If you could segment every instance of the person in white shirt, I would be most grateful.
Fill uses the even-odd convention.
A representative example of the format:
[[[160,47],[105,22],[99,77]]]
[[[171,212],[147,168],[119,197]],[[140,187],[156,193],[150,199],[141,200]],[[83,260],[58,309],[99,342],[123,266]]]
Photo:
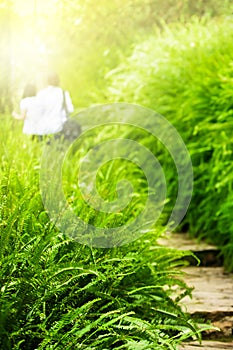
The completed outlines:
[[[25,88],[22,99],[20,103],[20,109],[21,115],[14,112],[11,114],[17,119],[23,119],[24,121],[23,133],[35,136],[36,135],[40,140],[45,135],[57,134],[59,136],[67,120],[68,115],[73,112],[74,109],[69,92],[62,90],[59,86],[59,77],[55,72],[48,75],[47,82],[48,86],[41,90],[36,94],[36,89],[34,85],[28,84]]]
[[[41,136],[42,135],[59,133],[63,128],[63,126],[67,119],[67,116],[74,111],[74,110],[70,95],[68,91],[63,91],[59,86],[59,78],[56,73],[52,73],[48,75],[47,83],[48,81],[48,86],[43,89],[39,91],[36,97],[36,104],[40,111],[40,118],[39,127]]]
[[[13,112],[12,114],[14,118],[24,120],[23,131],[24,134],[33,135],[40,135],[40,132],[38,124],[40,114],[40,110],[38,104],[37,106],[36,97],[36,89],[35,85],[31,84],[27,84],[24,89],[23,95],[21,100],[20,103],[20,114]]]

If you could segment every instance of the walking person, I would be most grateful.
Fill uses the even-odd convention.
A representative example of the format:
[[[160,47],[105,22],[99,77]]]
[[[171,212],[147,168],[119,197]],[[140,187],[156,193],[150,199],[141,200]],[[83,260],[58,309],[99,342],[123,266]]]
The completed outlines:
[[[55,73],[49,73],[47,80],[47,86],[38,92],[36,98],[36,102],[39,107],[41,116],[40,121],[43,134],[55,134],[61,132],[66,121],[67,121],[68,115],[74,111],[74,109],[70,95],[68,91],[63,91],[59,85],[59,76]]]
[[[72,141],[76,139],[81,134],[81,126],[73,119],[68,118],[70,113],[74,112],[74,109],[69,92],[62,90],[59,84],[59,76],[55,73],[49,73],[47,80],[47,86],[40,90],[36,95],[36,89],[34,85],[26,85],[24,92],[23,97],[20,103],[20,107],[21,115],[14,112],[11,114],[17,119],[24,119],[24,124],[23,133],[33,135],[32,137],[41,140],[43,139],[45,135],[53,135],[54,133],[56,139],[64,138],[64,139]]]
[[[15,119],[22,120],[24,121],[23,128],[23,133],[28,135],[32,135],[32,138],[39,137],[40,137],[39,123],[40,111],[39,107],[36,102],[36,86],[33,84],[27,84],[24,89],[23,95],[21,100],[20,103],[20,113],[15,113],[17,112],[13,111],[12,115]]]

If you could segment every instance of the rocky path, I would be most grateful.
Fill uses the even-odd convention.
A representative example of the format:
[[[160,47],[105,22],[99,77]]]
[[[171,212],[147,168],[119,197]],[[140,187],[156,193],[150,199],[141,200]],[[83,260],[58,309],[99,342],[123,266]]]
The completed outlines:
[[[194,287],[192,294],[192,299],[185,297],[182,302],[184,309],[196,317],[203,320],[207,323],[210,323],[220,330],[207,331],[203,336],[203,341],[201,345],[199,343],[191,341],[182,345],[179,350],[196,350],[200,349],[207,350],[233,350],[233,274],[227,274],[222,267],[222,262],[219,256],[219,252],[216,247],[190,239],[186,234],[173,234],[166,235],[166,238],[160,239],[159,243],[168,246],[178,249],[192,251],[200,260],[200,264],[198,267],[195,259],[189,257],[190,266],[184,269],[185,275],[185,280],[190,287]]]

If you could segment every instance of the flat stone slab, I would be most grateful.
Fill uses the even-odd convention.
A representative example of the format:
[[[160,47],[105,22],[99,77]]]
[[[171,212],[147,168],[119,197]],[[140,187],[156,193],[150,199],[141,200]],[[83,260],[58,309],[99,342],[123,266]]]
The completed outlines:
[[[201,349],[233,349],[233,343],[216,342],[218,340],[227,340],[232,341],[233,337],[233,274],[225,273],[221,260],[219,258],[219,250],[215,246],[190,238],[187,234],[177,233],[168,233],[158,240],[158,244],[168,247],[184,251],[192,251],[201,261],[201,266],[197,266],[197,260],[191,257],[187,256],[188,263],[196,265],[181,269],[185,272],[183,279],[189,287],[193,287],[192,298],[187,296],[181,300],[182,309],[191,314],[203,323],[208,323],[218,328],[206,331],[202,333],[203,339],[209,339],[200,346],[197,342],[187,343],[182,349],[188,350]],[[210,341],[215,339],[215,343]]]
[[[177,249],[182,250],[196,251],[217,250],[216,246],[207,243],[194,238],[190,238],[186,233],[175,233],[167,232],[157,240],[158,244]]]
[[[187,233],[172,233],[168,232],[165,234],[156,241],[160,245],[184,251],[189,251],[193,252],[200,261],[200,266],[222,266],[223,261],[219,255],[220,251],[216,246],[212,245],[194,238],[190,238]],[[188,256],[184,258],[192,265],[197,265],[197,261],[193,256]]]
[[[183,306],[184,310],[204,321],[210,323],[220,330],[211,330],[203,332],[203,338],[208,339],[216,339],[227,338],[232,339],[233,333],[233,274],[228,274],[224,273],[224,269],[220,267],[209,268],[205,267],[190,267],[183,269],[185,273],[184,279],[188,286],[194,287],[191,300],[187,295],[181,302]]]
[[[203,341],[201,345],[200,344],[196,342],[192,342],[184,344],[182,344],[179,348],[179,350],[196,350],[200,349],[209,350],[232,350],[233,348],[233,342],[227,342],[209,341]]]
[[[192,314],[196,313],[209,316],[212,320],[220,319],[223,314],[226,316],[233,316],[233,274],[226,274],[222,267],[209,268],[211,267],[189,267],[182,270],[185,272],[184,280],[190,287],[194,287],[192,294],[192,300],[187,296],[182,300],[182,304],[184,304],[188,312]]]

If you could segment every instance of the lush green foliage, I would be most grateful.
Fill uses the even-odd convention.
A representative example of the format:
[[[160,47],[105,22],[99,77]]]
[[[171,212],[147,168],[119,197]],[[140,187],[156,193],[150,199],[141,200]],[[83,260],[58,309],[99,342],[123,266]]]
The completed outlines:
[[[57,69],[61,76],[64,86],[71,91],[75,103],[78,107],[90,105],[95,100],[101,102],[99,92],[105,85],[105,74],[119,64],[124,56],[131,53],[133,44],[140,42],[148,36],[153,34],[166,23],[181,21],[184,23],[194,16],[200,17],[205,16],[209,17],[223,15],[228,16],[232,15],[233,5],[231,0],[169,0],[165,1],[157,0],[102,0],[97,3],[93,0],[46,0],[35,1],[23,0],[1,0],[0,11],[0,87],[1,91],[0,100],[0,110],[12,109],[12,103],[17,103],[15,98],[19,98],[24,85],[27,81],[34,81],[39,88],[44,83],[43,78],[47,69]]]
[[[156,239],[160,233],[155,231],[128,245],[120,248],[104,249],[91,249],[72,240],[59,232],[50,221],[42,206],[38,183],[39,169],[39,159],[44,144],[32,141],[21,134],[21,125],[14,124],[7,116],[1,120],[2,126],[0,147],[2,160],[0,193],[1,199],[0,215],[1,219],[0,270],[1,277],[0,298],[1,311],[0,316],[0,348],[6,350],[29,349],[175,349],[179,342],[191,336],[199,337],[200,329],[180,307],[180,299],[191,292],[183,281],[179,269],[184,253],[160,247],[156,244]],[[68,197],[75,181],[72,177],[65,188]],[[117,168],[110,168],[113,180]],[[134,182],[134,174],[128,174]],[[87,212],[87,208],[83,207],[82,211]]]
[[[193,197],[188,214],[184,222],[186,229],[201,238],[205,237],[214,243],[223,247],[226,266],[229,270],[233,270],[233,229],[231,217],[233,199],[232,190],[233,180],[232,155],[233,141],[232,136],[233,124],[232,119],[233,112],[232,88],[233,76],[232,57],[233,47],[232,34],[233,24],[231,19],[225,20],[215,20],[210,22],[194,20],[191,24],[171,26],[166,26],[161,34],[151,37],[141,44],[136,46],[132,56],[117,69],[107,76],[110,80],[109,95],[112,101],[120,101],[135,102],[153,109],[167,117],[177,128],[184,140],[192,158],[195,179]],[[166,164],[167,157],[163,156],[162,163]]]
[[[197,20],[201,16],[231,15],[231,1],[199,0],[166,1],[110,1],[93,2],[65,0],[60,2],[55,17],[45,16],[39,11],[28,17],[20,17],[6,1],[1,1],[0,16],[1,33],[0,38],[0,93],[0,110],[7,110],[25,82],[22,77],[40,78],[47,65],[59,70],[65,87],[69,89],[78,108],[94,103],[124,101],[138,103],[156,110],[169,119],[182,135],[192,157],[195,178],[193,199],[182,228],[200,237],[204,237],[221,246],[228,269],[233,270],[232,182],[232,84],[233,80],[232,59],[233,45],[231,17],[213,21]],[[162,230],[161,226],[134,242],[117,249],[96,249],[83,246],[60,233],[50,221],[41,201],[39,186],[40,157],[43,145],[32,141],[21,134],[20,122],[13,122],[8,115],[1,119],[0,148],[1,161],[0,176],[0,223],[1,229],[0,252],[0,347],[5,350],[60,349],[175,349],[182,340],[195,336],[199,337],[200,329],[180,307],[181,297],[190,293],[178,269],[184,253],[158,247],[156,241]],[[142,209],[146,198],[145,178],[140,170],[117,160],[103,166],[97,177],[100,192],[105,198],[114,199],[117,180],[126,176],[134,185],[136,196],[124,212],[111,216],[92,210],[82,203],[76,184],[77,169],[68,158],[64,166],[64,189],[68,201],[78,215],[88,222],[103,227],[115,227],[127,222]],[[127,135],[148,147],[157,155],[166,174],[169,196],[165,214],[174,205],[177,182],[174,178],[175,167],[165,150],[148,135],[137,135],[134,130]],[[97,130],[84,140],[77,159],[89,148],[91,139],[116,137],[116,130]],[[197,15],[190,25],[185,22],[191,15]],[[164,25],[181,19],[182,25]]]
[[[231,0],[183,0],[177,1],[171,0],[167,1],[155,0],[118,0],[110,1],[102,0],[97,3],[93,0],[88,1],[62,0],[60,9],[58,25],[58,32],[59,48],[51,58],[61,73],[63,81],[69,88],[78,106],[86,106],[95,102],[99,103],[106,102],[108,96],[98,93],[106,87],[105,75],[110,70],[117,66],[125,56],[131,54],[134,45],[140,43],[150,35],[156,35],[157,29],[163,27],[164,23],[170,23],[180,21],[184,23],[194,16],[198,18],[203,17],[209,17],[222,15],[231,16],[233,9],[233,5]]]

